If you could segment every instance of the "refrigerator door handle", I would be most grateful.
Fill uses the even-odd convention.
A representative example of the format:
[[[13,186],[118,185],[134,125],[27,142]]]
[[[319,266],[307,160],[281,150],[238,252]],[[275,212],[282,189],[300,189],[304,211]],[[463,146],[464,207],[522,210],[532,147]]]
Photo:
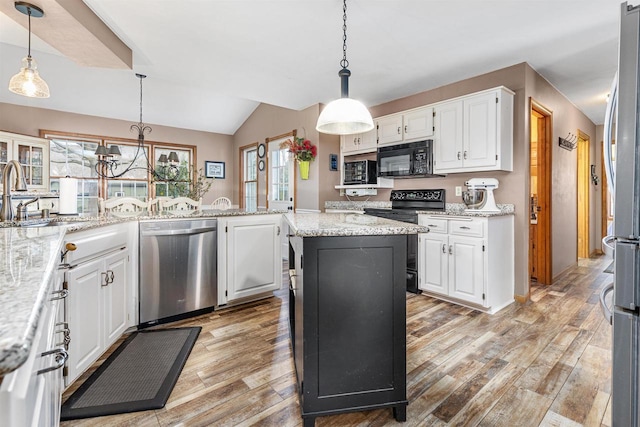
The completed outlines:
[[[600,294],[599,299],[601,309],[603,315],[607,321],[611,326],[612,322],[613,317],[611,308],[608,307],[605,301],[606,296],[613,291],[614,287],[614,283],[612,282],[603,289]]]
[[[615,111],[618,100],[618,74],[616,71],[611,87],[605,113],[604,129],[603,133],[604,143],[604,164],[609,190],[613,195],[615,184],[615,172],[613,166],[613,159],[612,146],[615,115]]]

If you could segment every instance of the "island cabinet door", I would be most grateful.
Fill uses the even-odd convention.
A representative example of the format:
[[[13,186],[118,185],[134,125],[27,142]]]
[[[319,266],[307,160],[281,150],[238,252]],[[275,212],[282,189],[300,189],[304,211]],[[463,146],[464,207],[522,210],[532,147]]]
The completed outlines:
[[[406,235],[385,236],[315,237],[304,238],[303,248],[304,300],[303,332],[304,340],[304,376],[301,397],[303,417],[392,406],[402,412],[406,407],[406,277]]]

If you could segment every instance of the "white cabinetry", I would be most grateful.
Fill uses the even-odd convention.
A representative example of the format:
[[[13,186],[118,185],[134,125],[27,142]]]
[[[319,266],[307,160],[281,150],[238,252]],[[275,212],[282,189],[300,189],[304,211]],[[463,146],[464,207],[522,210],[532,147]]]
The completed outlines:
[[[29,190],[45,191],[49,191],[49,141],[46,139],[5,132],[0,132],[0,170],[2,170],[9,160],[16,160],[22,165]]]
[[[465,217],[446,217],[430,215],[419,215],[419,224],[429,227],[429,233],[419,233],[419,288],[429,295],[494,313],[513,302],[514,294],[514,247],[513,216],[501,216],[477,218]]]
[[[244,301],[264,296],[280,288],[282,283],[283,266],[281,253],[282,249],[281,240],[282,214],[266,214],[264,215],[250,215],[238,217],[218,218],[218,304],[223,305],[234,302]]]
[[[377,148],[376,130],[374,129],[368,132],[359,134],[345,135],[341,135],[341,150],[343,155],[350,154],[355,154],[371,152],[375,152]]]
[[[133,322],[129,307],[129,251],[127,247],[127,233],[126,225],[115,225],[96,230],[70,234],[66,240],[77,245],[77,250],[68,254],[68,261],[71,267],[66,274],[69,294],[67,299],[68,309],[68,322],[71,340],[69,348],[68,373],[65,384],[69,385],[98,359],[124,332]]]
[[[30,355],[22,366],[4,377],[0,386],[0,426],[59,426],[59,415],[61,403],[63,367],[67,356],[64,346],[63,326],[57,320],[63,316],[65,294],[62,290],[61,281],[56,273],[50,285],[51,292],[47,296],[39,320]]]
[[[434,131],[433,116],[434,108],[430,106],[426,106],[382,117],[376,119],[376,124],[378,140],[378,145],[388,145],[419,140],[432,136]]]
[[[511,172],[513,161],[513,101],[514,93],[505,87],[499,87],[439,103],[435,105],[434,134],[434,173],[441,173],[503,170]]]

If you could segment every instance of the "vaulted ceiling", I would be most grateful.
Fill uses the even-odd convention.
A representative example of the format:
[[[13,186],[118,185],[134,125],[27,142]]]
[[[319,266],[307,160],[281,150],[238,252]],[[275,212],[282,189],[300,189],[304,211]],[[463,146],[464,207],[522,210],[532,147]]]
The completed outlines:
[[[32,54],[51,90],[50,99],[28,99],[7,91],[8,80],[17,72],[27,49],[27,17],[14,9],[12,0],[0,0],[0,102],[135,121],[139,118],[139,82],[134,73],[147,74],[144,84],[144,122],[232,135],[261,102],[297,110],[334,99],[340,92],[338,73],[342,56],[342,0],[83,0],[31,0],[45,10],[45,17],[32,20]],[[350,95],[371,106],[526,61],[598,125],[603,122],[606,99],[616,68],[620,1],[605,0],[347,0],[347,56],[351,72]],[[118,48],[109,48],[108,29],[132,52],[132,69],[120,63],[120,68],[107,68],[106,64],[86,65],[97,58],[109,59]],[[74,15],[86,5],[105,25]]]

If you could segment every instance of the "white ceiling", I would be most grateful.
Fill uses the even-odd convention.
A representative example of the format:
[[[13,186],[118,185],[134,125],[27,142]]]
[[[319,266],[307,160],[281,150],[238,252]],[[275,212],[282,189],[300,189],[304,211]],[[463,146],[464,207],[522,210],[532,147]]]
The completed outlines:
[[[10,77],[18,71],[27,46],[27,30],[0,12],[0,102],[87,114],[137,122],[139,113],[139,82],[134,73],[148,74],[144,82],[144,122],[232,135],[261,102],[297,110],[334,99],[340,94],[339,63],[342,58],[342,0],[83,0],[133,52],[134,70],[102,69],[78,66],[39,38],[32,38],[32,54],[51,90],[50,99],[29,99],[11,93],[6,89]],[[371,106],[526,61],[598,125],[604,121],[605,98],[616,70],[620,0],[348,0],[347,21],[347,56],[351,69],[350,96]]]

